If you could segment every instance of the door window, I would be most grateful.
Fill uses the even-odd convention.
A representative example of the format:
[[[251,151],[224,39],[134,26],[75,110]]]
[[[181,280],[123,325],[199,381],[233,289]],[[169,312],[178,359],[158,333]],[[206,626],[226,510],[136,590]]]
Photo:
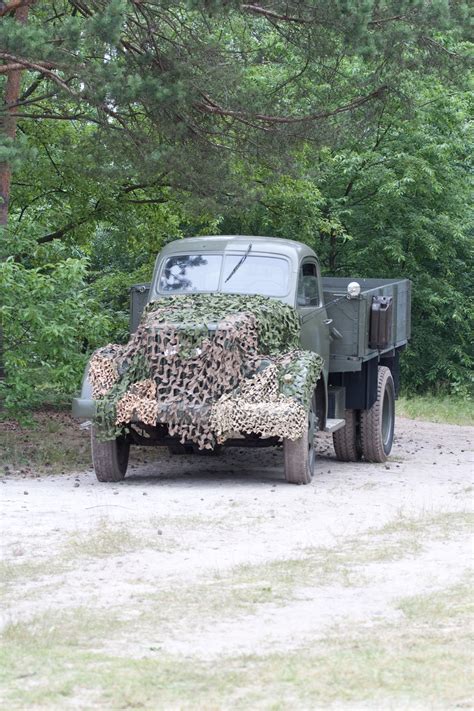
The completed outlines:
[[[320,305],[321,301],[320,302],[319,284],[317,266],[315,262],[304,262],[301,267],[298,281],[297,300],[298,306],[311,306],[315,307]]]

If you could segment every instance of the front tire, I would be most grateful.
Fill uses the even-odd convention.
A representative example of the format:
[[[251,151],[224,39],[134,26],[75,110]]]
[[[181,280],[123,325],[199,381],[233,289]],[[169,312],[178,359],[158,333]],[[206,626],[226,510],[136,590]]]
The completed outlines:
[[[366,461],[382,463],[386,461],[391,451],[393,442],[395,418],[395,393],[394,382],[389,368],[382,366],[378,368],[378,379],[377,400],[370,409],[361,411],[361,441],[363,457]]]
[[[308,426],[301,438],[296,440],[284,439],[283,445],[284,453],[284,464],[285,478],[287,482],[300,485],[305,485],[310,483],[314,474],[315,464],[315,454],[314,439],[317,427],[317,422],[315,396],[313,396],[308,413]]]
[[[101,482],[118,482],[123,480],[127,470],[129,457],[130,445],[124,437],[118,437],[112,440],[102,442],[97,439],[95,427],[91,427],[91,442],[92,460],[97,479]]]

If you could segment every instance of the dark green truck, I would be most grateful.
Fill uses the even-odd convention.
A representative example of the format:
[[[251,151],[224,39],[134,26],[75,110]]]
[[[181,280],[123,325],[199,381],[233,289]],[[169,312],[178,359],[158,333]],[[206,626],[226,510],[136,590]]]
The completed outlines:
[[[411,281],[404,279],[321,278],[317,255],[306,245],[285,239],[247,236],[214,236],[183,239],[168,244],[158,255],[151,283],[132,286],[130,344],[123,346],[108,346],[94,354],[86,370],[81,395],[73,401],[73,413],[80,419],[92,421],[92,456],[99,481],[118,481],[125,476],[130,445],[167,445],[172,452],[217,451],[223,446],[283,446],[286,480],[295,483],[309,483],[315,469],[314,440],[317,429],[332,433],[336,455],[340,460],[382,462],[389,456],[393,441],[396,399],[400,384],[399,358],[410,337]]]

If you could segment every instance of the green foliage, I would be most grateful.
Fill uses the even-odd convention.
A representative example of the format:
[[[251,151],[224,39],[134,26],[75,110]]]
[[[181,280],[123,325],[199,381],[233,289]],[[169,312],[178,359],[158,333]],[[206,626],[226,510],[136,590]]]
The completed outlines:
[[[59,0],[53,5],[39,0],[31,5],[28,25],[20,26],[12,15],[0,19],[1,62],[25,61],[18,115],[18,140],[0,138],[0,157],[14,169],[8,231],[0,243],[1,267],[1,312],[4,319],[7,381],[1,386],[8,405],[28,404],[42,399],[42,388],[69,394],[78,385],[86,351],[104,341],[127,341],[128,286],[149,279],[156,254],[166,242],[186,235],[226,233],[268,234],[301,240],[316,249],[325,273],[386,277],[403,276],[413,279],[413,340],[403,359],[404,382],[408,391],[443,390],[464,395],[470,387],[472,315],[469,252],[472,231],[469,114],[473,112],[466,61],[470,55],[468,3],[395,1],[273,2],[269,5],[220,1],[191,2],[98,0],[92,4]],[[67,281],[74,271],[76,288]],[[0,74],[0,93],[7,75]],[[42,75],[38,63],[50,68]]]
[[[403,397],[399,398],[396,403],[397,415],[414,419],[459,425],[474,425],[474,405],[472,397],[459,396],[453,395],[440,395],[426,394],[421,396]]]
[[[77,384],[78,373],[84,368],[89,351],[97,346],[106,335],[109,322],[85,289],[86,261],[69,258],[56,264],[45,265],[41,268],[28,269],[10,259],[0,262],[0,291],[2,298],[0,309],[0,320],[4,341],[4,365],[8,376],[5,381],[0,381],[0,395],[8,409],[27,408],[43,402],[47,397],[72,392]]]
[[[472,109],[472,95],[460,92],[447,98],[443,85],[422,83],[418,88],[418,106],[407,120],[397,107],[387,109],[377,125],[368,130],[366,138],[337,149],[307,150],[298,157],[300,178],[280,177],[266,179],[258,190],[258,200],[243,214],[237,210],[228,210],[221,225],[224,232],[246,232],[286,236],[306,242],[318,253],[324,273],[368,277],[404,277],[413,280],[412,342],[403,357],[403,383],[407,392],[446,391],[464,395],[472,389],[473,275],[470,267],[473,229],[472,196],[472,175],[468,158],[472,153],[472,137],[468,128],[468,117]]]

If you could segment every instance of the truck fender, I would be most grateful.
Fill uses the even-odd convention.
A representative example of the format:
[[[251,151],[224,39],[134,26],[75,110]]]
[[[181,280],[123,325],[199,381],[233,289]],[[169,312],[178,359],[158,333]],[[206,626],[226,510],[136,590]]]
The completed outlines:
[[[85,369],[82,381],[81,392],[80,396],[73,399],[72,406],[72,415],[79,420],[90,420],[94,418],[96,411],[96,403],[92,395],[92,386],[89,379],[89,362]]]
[[[93,400],[92,393],[92,386],[89,379],[89,366],[90,360],[86,366],[84,371],[81,388],[81,399],[88,399]]]

